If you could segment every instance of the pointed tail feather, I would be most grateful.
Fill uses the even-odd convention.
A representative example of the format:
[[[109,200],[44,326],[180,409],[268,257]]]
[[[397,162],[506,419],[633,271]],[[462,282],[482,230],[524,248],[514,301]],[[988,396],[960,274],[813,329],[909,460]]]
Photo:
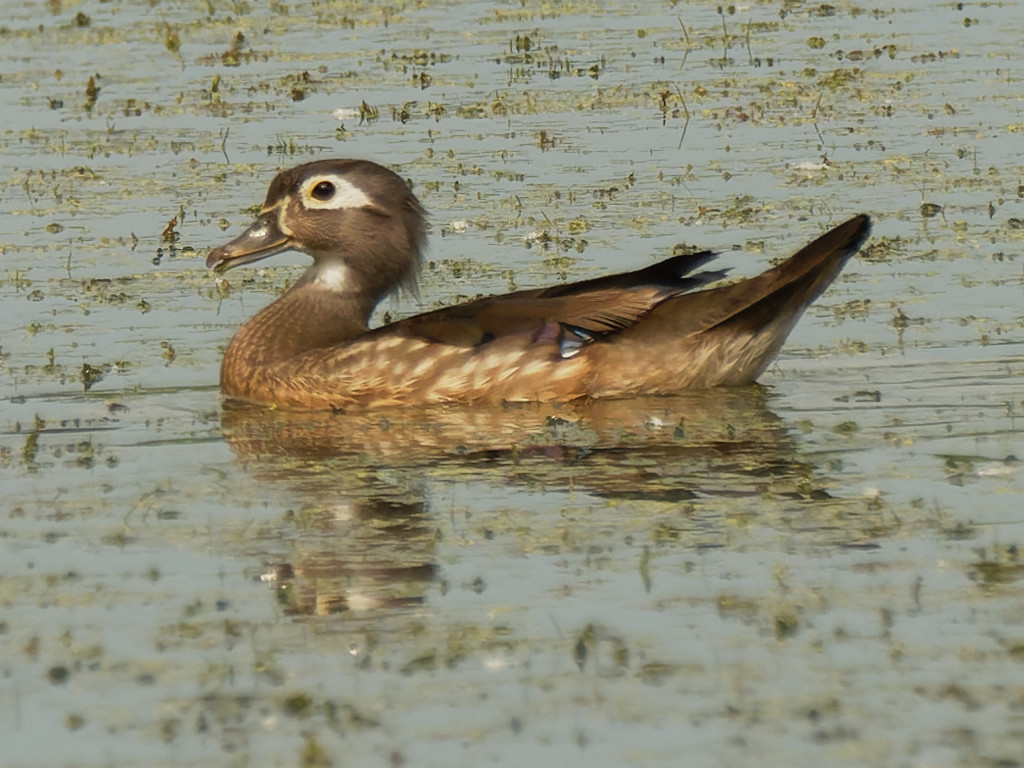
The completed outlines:
[[[737,332],[742,331],[755,332],[771,323],[791,319],[782,340],[809,305],[821,295],[836,278],[852,255],[857,252],[870,233],[870,218],[860,214],[823,235],[774,268],[740,283],[720,289],[723,293],[731,291],[737,295],[739,305],[735,311],[705,328],[705,332],[724,331]]]
[[[869,235],[871,225],[868,217],[860,214],[826,233],[777,266],[744,281],[666,299],[638,324],[593,349],[595,360],[594,395],[666,392],[705,387],[741,385],[753,382],[775,358],[793,327],[809,305],[825,291]],[[614,375],[601,375],[606,369]]]

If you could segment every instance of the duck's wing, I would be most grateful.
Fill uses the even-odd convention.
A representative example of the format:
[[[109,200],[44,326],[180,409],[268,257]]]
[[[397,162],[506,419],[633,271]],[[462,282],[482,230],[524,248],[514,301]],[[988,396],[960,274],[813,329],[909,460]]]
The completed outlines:
[[[507,343],[543,356],[587,362],[590,394],[598,396],[665,392],[725,385],[752,383],[770,363],[807,307],[828,287],[870,233],[870,219],[863,214],[837,226],[773,268],[745,280],[695,291],[723,277],[724,271],[696,271],[714,256],[707,252],[675,257],[640,270],[566,285],[485,298],[411,318],[380,329],[375,333],[453,347],[470,348]]]
[[[549,333],[552,323],[562,326],[578,339],[594,339],[632,327],[663,301],[719,280],[725,275],[725,270],[695,271],[714,258],[714,253],[705,251],[673,257],[642,269],[558,286],[487,297],[409,318],[385,327],[379,331],[420,338],[433,342],[463,346],[474,346],[490,342],[505,336],[527,333]]]

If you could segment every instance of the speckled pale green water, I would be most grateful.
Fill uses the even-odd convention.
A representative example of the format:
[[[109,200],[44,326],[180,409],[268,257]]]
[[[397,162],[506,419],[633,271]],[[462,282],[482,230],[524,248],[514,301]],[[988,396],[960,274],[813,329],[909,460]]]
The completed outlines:
[[[304,3],[66,2],[3,3],[0,36],[0,761],[2,766],[879,766],[1014,766],[1024,764],[1024,480],[1022,476],[1024,172],[1020,3],[904,3],[899,7],[809,3]],[[806,316],[760,389],[598,405],[309,417],[222,406],[216,387],[219,355],[234,329],[298,275],[302,256],[283,256],[217,284],[201,257],[244,227],[276,169],[326,155],[371,157],[409,177],[432,216],[432,247],[419,298],[401,297],[381,307],[393,317],[462,298],[645,265],[680,242],[718,249],[735,275],[755,272],[851,214],[869,212],[877,223],[872,243]]]

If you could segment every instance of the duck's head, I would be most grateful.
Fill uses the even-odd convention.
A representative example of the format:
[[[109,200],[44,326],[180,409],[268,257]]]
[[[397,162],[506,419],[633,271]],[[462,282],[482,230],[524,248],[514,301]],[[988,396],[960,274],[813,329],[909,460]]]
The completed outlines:
[[[313,161],[281,172],[273,179],[259,215],[253,224],[237,238],[210,251],[205,264],[219,273],[291,249],[309,254],[315,262],[299,283],[316,282],[338,293],[363,293],[379,297],[401,285],[412,286],[419,269],[426,231],[425,213],[402,178],[376,163],[360,160],[333,159]]]

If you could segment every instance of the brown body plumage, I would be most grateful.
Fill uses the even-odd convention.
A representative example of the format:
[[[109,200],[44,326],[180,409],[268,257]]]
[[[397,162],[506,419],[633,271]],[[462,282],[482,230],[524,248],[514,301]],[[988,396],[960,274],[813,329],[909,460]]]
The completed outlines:
[[[869,234],[870,220],[861,214],[838,226],[777,266],[754,277],[730,284],[704,287],[723,278],[723,271],[697,271],[714,257],[708,252],[674,257],[640,270],[571,284],[494,296],[409,318],[370,331],[366,323],[381,297],[416,278],[425,234],[423,208],[399,177],[373,162],[325,159],[284,171],[274,179],[259,218],[241,237],[210,252],[206,263],[220,271],[291,248],[311,254],[315,263],[291,289],[244,325],[225,352],[220,383],[226,395],[268,405],[321,409],[367,408],[451,402],[552,401],[668,393],[752,383],[772,361],[805,308],[827,288]]]

